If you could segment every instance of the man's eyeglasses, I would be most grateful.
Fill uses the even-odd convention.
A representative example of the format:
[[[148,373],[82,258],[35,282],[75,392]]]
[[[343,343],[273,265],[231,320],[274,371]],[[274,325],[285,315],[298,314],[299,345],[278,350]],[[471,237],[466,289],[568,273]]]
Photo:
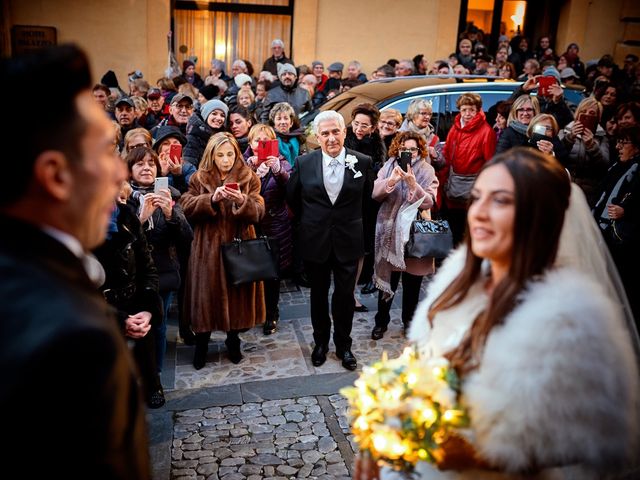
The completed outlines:
[[[176,110],[181,111],[181,110],[190,111],[194,109],[193,105],[177,104],[173,106]]]
[[[532,108],[518,108],[520,109],[516,109],[516,113],[533,113],[534,111],[534,109]]]

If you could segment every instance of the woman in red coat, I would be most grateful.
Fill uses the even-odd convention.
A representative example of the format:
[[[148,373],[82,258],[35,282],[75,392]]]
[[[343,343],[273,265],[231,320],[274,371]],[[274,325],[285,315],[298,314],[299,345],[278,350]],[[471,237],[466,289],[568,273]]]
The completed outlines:
[[[456,104],[460,113],[456,117],[453,126],[449,132],[444,149],[445,164],[443,176],[446,180],[443,187],[445,211],[451,227],[454,243],[458,243],[462,240],[466,223],[467,201],[472,184],[480,169],[494,155],[496,147],[496,134],[487,122],[482,107],[482,97],[475,93],[464,93],[457,99]]]

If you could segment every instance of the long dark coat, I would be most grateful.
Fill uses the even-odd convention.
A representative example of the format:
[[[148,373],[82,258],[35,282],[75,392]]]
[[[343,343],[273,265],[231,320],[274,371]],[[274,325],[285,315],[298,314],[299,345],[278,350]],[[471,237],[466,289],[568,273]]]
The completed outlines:
[[[238,182],[241,191],[245,196],[245,201],[238,209],[227,199],[214,204],[211,200],[216,189],[224,183],[216,166],[210,171],[200,170],[192,176],[188,191],[180,198],[185,215],[193,227],[194,235],[185,286],[184,309],[185,318],[190,319],[193,331],[197,333],[218,330],[226,331],[253,327],[264,322],[265,312],[263,284],[259,282],[234,287],[228,284],[221,254],[221,244],[233,241],[239,227],[242,240],[256,237],[254,225],[261,220],[265,212],[264,201],[260,194],[260,181],[256,175],[244,162],[242,158],[237,158],[224,182]]]

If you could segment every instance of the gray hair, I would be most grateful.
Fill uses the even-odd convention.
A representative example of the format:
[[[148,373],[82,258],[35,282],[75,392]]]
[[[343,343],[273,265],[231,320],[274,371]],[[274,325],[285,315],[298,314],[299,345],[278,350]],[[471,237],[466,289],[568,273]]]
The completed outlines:
[[[341,114],[335,111],[331,110],[327,110],[320,113],[314,118],[313,125],[313,131],[317,134],[319,127],[320,123],[328,121],[336,120],[341,128],[344,129],[345,127],[345,121]]]
[[[247,66],[245,62],[243,60],[239,59],[233,62],[232,67],[235,66],[240,67],[246,74],[247,70]]]
[[[278,46],[282,47],[283,48],[285,47],[284,42],[280,39],[274,39],[271,44],[271,47]]]
[[[406,115],[410,121],[419,113],[420,109],[426,109],[432,112],[433,111],[433,107],[431,102],[427,100],[423,99],[413,99],[408,107]]]
[[[353,66],[357,68],[360,72],[362,70],[362,66],[361,63],[356,60],[354,60],[349,63],[349,66]]]
[[[219,71],[224,72],[226,66],[224,61],[217,59],[212,59],[211,62],[211,67]]]
[[[413,75],[414,72],[415,74],[415,66],[412,60],[411,60],[404,59],[399,62],[403,67],[409,69]]]
[[[269,113],[269,119],[271,122],[275,122],[275,118],[277,114],[282,113],[289,115],[292,121],[297,118],[295,111],[289,103],[285,102],[279,102],[273,106]]]

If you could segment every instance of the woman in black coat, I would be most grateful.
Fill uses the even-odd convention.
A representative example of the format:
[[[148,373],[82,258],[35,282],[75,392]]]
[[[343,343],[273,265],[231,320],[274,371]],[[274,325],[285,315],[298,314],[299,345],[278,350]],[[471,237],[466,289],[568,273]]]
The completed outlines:
[[[532,119],[541,112],[537,98],[525,94],[518,97],[513,103],[507,121],[507,127],[501,134],[496,147],[496,154],[501,153],[514,147],[527,145],[529,139],[527,135],[527,130]]]
[[[381,112],[371,103],[361,103],[353,110],[351,126],[347,128],[347,133],[344,146],[348,148],[371,157],[374,175],[376,175],[386,160],[386,147],[378,131],[378,124]],[[380,205],[377,201],[370,199],[364,210],[363,220],[364,226],[365,256],[360,268],[358,283],[363,285],[361,292],[365,294],[375,293],[376,289],[373,283],[373,274],[375,229],[377,215]],[[365,312],[369,310],[356,299],[356,311]]]
[[[106,242],[93,251],[105,270],[105,282],[100,288],[108,303],[116,309],[119,323],[125,337],[133,342],[133,354],[140,372],[147,403],[150,408],[160,408],[165,402],[162,386],[156,365],[155,348],[155,336],[152,326],[162,320],[162,308],[158,290],[158,274],[152,259],[149,246],[133,206],[123,199],[125,203],[118,203],[113,213]]]
[[[618,133],[616,146],[620,159],[610,167],[602,183],[599,198],[593,210],[594,216],[608,246],[623,283],[637,324],[640,317],[640,298],[637,294],[637,276],[640,268],[640,128],[638,125],[629,127],[621,127]]]

